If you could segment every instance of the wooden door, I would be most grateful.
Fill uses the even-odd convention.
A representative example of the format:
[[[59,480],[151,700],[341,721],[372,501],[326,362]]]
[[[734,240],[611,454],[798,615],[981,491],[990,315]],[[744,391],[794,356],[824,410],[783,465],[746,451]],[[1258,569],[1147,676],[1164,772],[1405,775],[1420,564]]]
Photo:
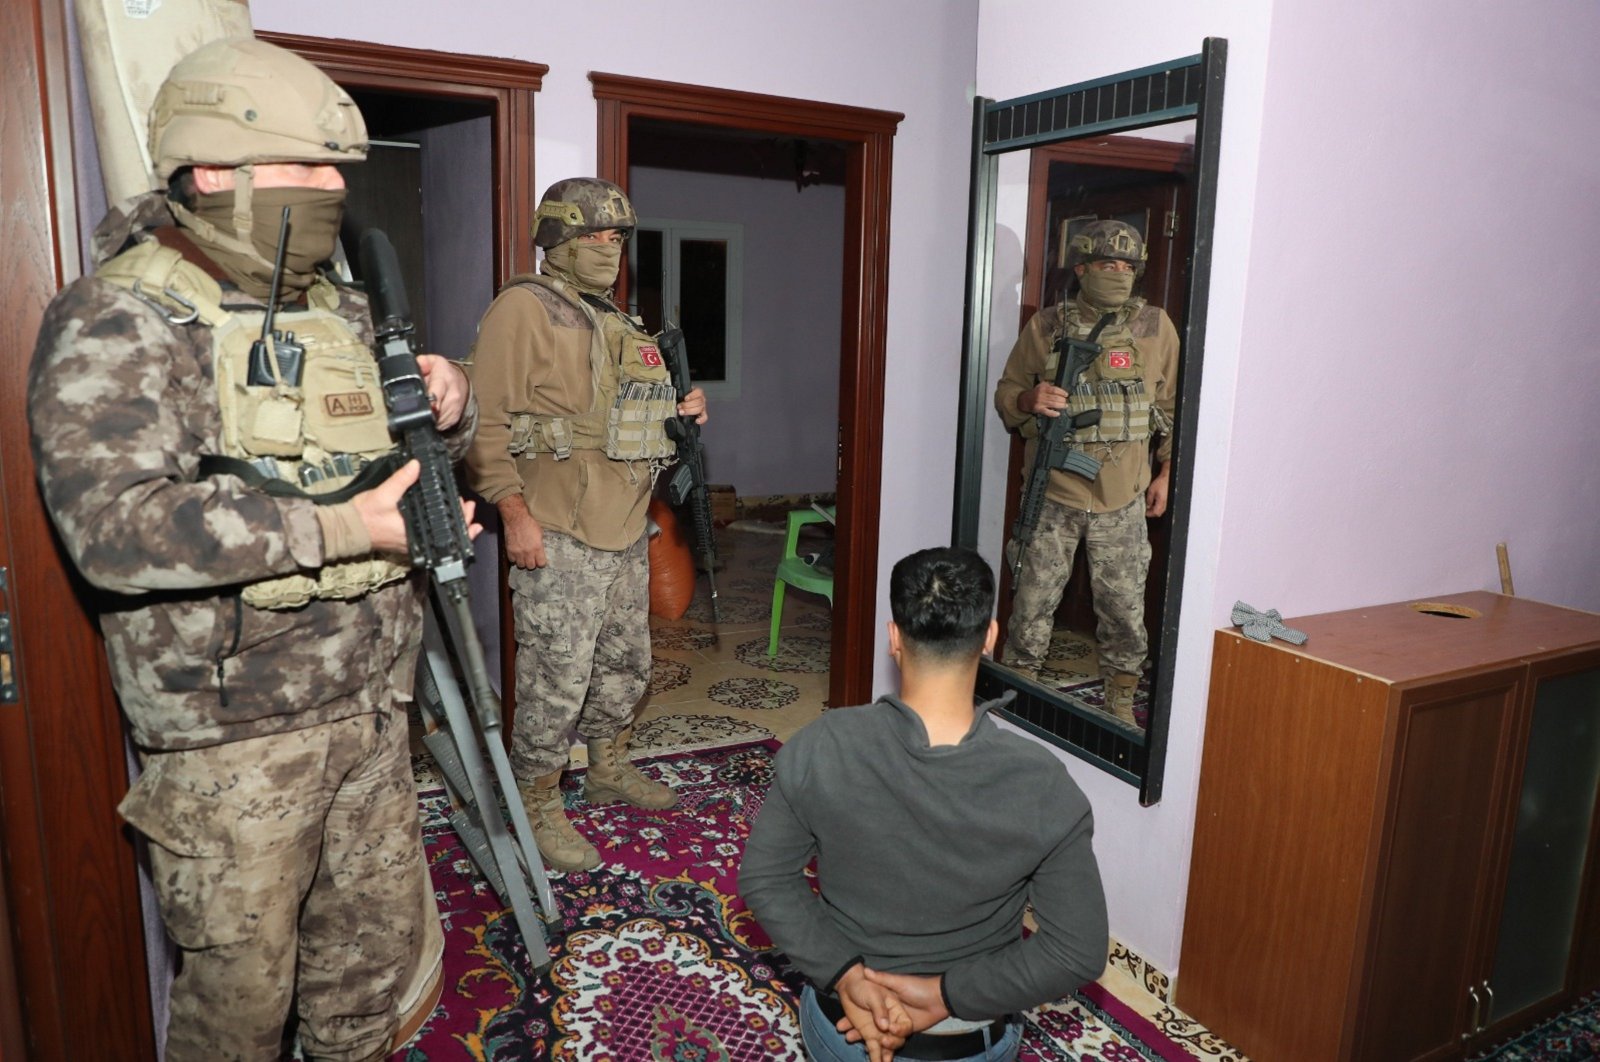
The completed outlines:
[[[845,248],[840,371],[836,585],[831,642],[829,703],[836,706],[863,703],[870,699],[875,647],[878,528],[882,473],[890,201],[893,138],[902,113],[591,72],[597,106],[599,142],[596,175],[628,188],[630,127],[637,118],[834,141],[846,146]]]
[[[1409,1060],[1454,1058],[1461,1052],[1462,1036],[1476,1019],[1468,987],[1479,982],[1491,872],[1510,773],[1505,764],[1522,692],[1523,669],[1519,668],[1443,683],[1415,686],[1401,693],[1393,740],[1391,782],[1371,906],[1370,960],[1357,966],[1359,1011],[1353,1059]]]
[[[1060,252],[1066,233],[1077,219],[1097,218],[1125,220],[1145,236],[1148,258],[1137,292],[1166,311],[1181,335],[1185,318],[1193,196],[1190,149],[1184,144],[1121,136],[1036,148],[1031,155],[1020,325],[1024,325],[1040,308],[1062,301],[1068,275]],[[1151,660],[1160,652],[1171,534],[1171,505],[1165,515],[1146,521],[1152,553],[1145,589],[1145,620]],[[1079,550],[1056,614],[1055,627],[1094,636],[1096,625],[1085,550]],[[1006,475],[1005,527],[1009,530],[1015,522],[1021,493],[1024,443],[1013,431]],[[1010,600],[1010,573],[1003,571],[1001,600]],[[1009,609],[1001,608],[1002,642],[1007,634]]]
[[[1592,650],[1531,664],[1511,762],[1515,767],[1499,832],[1503,840],[1486,921],[1495,931],[1483,953],[1482,978],[1484,1034],[1479,1038],[1485,1045],[1557,1012],[1593,985],[1593,940],[1600,926],[1596,908],[1596,806],[1600,785],[1600,653]]]
[[[72,141],[68,124],[65,10],[59,0],[19,0],[0,5],[0,177],[7,206],[0,221],[0,434],[0,568],[6,575],[0,610],[9,614],[15,693],[0,704],[0,827],[8,940],[0,948],[0,1051],[9,1059],[154,1059],[155,1052],[133,850],[114,809],[127,785],[123,733],[93,615],[92,598],[58,549],[36,488],[25,411],[28,366],[44,308],[60,286],[78,274]]]

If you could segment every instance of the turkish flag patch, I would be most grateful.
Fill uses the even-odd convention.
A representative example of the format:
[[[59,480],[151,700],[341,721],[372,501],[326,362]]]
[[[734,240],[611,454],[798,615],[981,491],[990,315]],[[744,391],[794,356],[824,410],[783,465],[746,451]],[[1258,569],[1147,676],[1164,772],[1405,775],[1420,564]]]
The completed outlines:
[[[651,345],[642,345],[638,348],[641,360],[643,364],[654,367],[662,365],[662,359],[658,347]]]
[[[1108,368],[1119,369],[1130,369],[1134,366],[1132,352],[1127,350],[1111,350],[1106,353]]]

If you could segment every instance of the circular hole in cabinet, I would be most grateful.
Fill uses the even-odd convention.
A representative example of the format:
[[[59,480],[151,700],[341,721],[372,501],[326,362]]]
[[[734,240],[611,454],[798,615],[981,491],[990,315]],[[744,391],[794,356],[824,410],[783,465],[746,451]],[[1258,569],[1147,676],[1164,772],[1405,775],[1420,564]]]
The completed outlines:
[[[1470,607],[1432,602],[1419,602],[1409,605],[1412,609],[1426,615],[1455,619],[1475,619],[1481,617],[1481,613],[1477,610]]]

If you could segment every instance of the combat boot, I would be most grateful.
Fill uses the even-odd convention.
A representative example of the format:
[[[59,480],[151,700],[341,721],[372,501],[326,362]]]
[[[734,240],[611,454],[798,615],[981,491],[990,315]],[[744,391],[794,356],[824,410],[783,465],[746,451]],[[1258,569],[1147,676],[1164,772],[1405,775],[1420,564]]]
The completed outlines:
[[[553,870],[564,871],[591,869],[600,865],[599,851],[577,832],[565,813],[560,787],[562,772],[558,771],[536,778],[532,784],[519,784],[519,790],[540,854]]]
[[[643,808],[654,809],[670,808],[677,803],[677,794],[668,786],[652,781],[643,775],[628,759],[628,748],[632,732],[631,726],[608,738],[590,738],[587,743],[589,763],[585,791],[586,800],[592,804],[606,804],[620,801]]]
[[[1137,675],[1118,672],[1107,674],[1103,679],[1104,711],[1118,720],[1131,726],[1138,726],[1133,709],[1133,705],[1138,679]]]

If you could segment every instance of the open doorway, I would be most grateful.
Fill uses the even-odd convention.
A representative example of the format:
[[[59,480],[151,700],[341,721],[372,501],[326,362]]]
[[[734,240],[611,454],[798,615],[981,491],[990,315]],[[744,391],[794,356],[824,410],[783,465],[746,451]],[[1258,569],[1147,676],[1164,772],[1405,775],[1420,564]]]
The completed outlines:
[[[515,274],[533,271],[533,250],[526,236],[537,199],[533,175],[534,99],[549,68],[543,64],[262,31],[257,36],[297,52],[320,67],[358,101],[375,144],[370,159],[381,164],[346,168],[350,190],[346,243],[366,225],[385,229],[400,256],[423,349],[459,357],[469,352],[477,321],[499,287]],[[478,518],[483,524],[470,577],[474,616],[487,660],[497,659],[502,643],[501,613],[509,615],[500,570],[498,520],[491,507],[479,506]],[[509,733],[515,713],[512,653],[501,656],[505,726]]]
[[[704,432],[707,476],[721,512],[718,529],[720,622],[712,639],[706,586],[683,619],[652,616],[653,676],[649,701],[639,717],[635,740],[654,749],[681,748],[730,739],[788,738],[829,704],[834,538],[840,428],[839,392],[847,147],[836,141],[635,116],[628,124],[628,189],[640,222],[630,243],[626,302],[652,332],[673,321],[683,329],[692,380],[707,392],[711,418]],[[775,571],[790,552],[789,564],[804,563],[799,582],[785,584],[774,625]],[[791,512],[799,516],[793,548],[787,535]]]
[[[787,173],[793,173],[794,142],[837,145],[842,152],[844,212],[839,271],[838,395],[834,422],[837,426],[834,590],[829,637],[829,704],[856,704],[870,699],[875,645],[878,530],[882,465],[882,415],[886,353],[889,202],[893,135],[903,114],[591,72],[599,117],[598,175],[629,188],[635,150],[650,151],[647,138],[660,132],[662,122],[735,135],[733,141],[767,137],[790,141]]]

